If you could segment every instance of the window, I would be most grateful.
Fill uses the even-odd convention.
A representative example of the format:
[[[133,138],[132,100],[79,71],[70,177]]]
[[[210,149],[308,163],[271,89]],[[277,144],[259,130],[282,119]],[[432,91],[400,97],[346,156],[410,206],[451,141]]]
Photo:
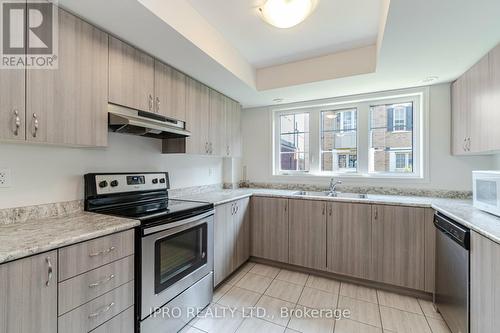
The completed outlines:
[[[403,173],[413,173],[413,157],[412,159],[414,138],[413,131],[413,103],[401,103],[397,104],[370,105],[370,126],[369,173],[390,173],[394,172]],[[404,153],[400,152],[404,149]]]
[[[357,130],[356,126],[357,122],[357,109],[346,109],[344,110],[330,110],[321,112],[321,171],[334,172],[332,171],[343,172],[357,172]]]
[[[288,114],[279,116],[280,128],[279,142],[280,146],[280,171],[309,171],[309,113],[295,113],[293,114]]]
[[[333,100],[330,105],[319,105],[307,106],[306,102],[296,109],[273,110],[274,139],[273,156],[273,174],[291,176],[322,176],[329,177],[338,175],[342,177],[399,178],[423,178],[423,130],[420,125],[423,121],[422,102],[427,93],[423,90],[414,89],[410,94],[406,89],[404,95],[396,96],[385,93],[374,94],[368,97],[355,96],[361,100],[354,102],[348,102],[344,99]]]

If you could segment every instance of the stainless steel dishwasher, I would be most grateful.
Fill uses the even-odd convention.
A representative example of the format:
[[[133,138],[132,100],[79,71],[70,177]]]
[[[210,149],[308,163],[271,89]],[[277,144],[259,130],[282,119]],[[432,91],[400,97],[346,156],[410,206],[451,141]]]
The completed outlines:
[[[470,269],[469,251],[470,247],[470,230],[453,220],[439,213],[435,214],[434,223],[437,229],[436,244],[436,277],[435,284],[434,303],[437,309],[441,314],[453,333],[469,333],[469,327]]]

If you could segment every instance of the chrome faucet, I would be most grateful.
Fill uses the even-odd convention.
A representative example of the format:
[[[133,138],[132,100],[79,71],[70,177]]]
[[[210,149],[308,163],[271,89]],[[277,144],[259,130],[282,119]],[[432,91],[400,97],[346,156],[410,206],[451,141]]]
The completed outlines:
[[[335,196],[337,194],[336,189],[337,186],[343,183],[341,182],[343,181],[335,181],[334,178],[331,178],[330,184],[329,187],[329,194],[333,196]]]

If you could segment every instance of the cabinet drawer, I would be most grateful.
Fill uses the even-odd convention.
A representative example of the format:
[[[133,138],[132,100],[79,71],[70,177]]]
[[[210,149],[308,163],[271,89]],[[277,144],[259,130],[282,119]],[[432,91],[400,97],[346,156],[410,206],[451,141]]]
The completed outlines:
[[[134,307],[131,307],[126,310],[105,323],[94,330],[90,333],[134,333]]]
[[[115,288],[134,279],[134,256],[129,256],[122,259],[59,283],[59,291],[58,295],[59,303],[59,316],[91,300],[106,293]]]
[[[133,254],[134,252],[134,230],[127,231],[96,239],[85,242],[64,248],[59,250],[59,281],[63,281],[80,274]]]
[[[84,305],[65,314],[58,319],[58,333],[87,333],[132,306],[134,302],[134,282],[132,281],[89,302]]]

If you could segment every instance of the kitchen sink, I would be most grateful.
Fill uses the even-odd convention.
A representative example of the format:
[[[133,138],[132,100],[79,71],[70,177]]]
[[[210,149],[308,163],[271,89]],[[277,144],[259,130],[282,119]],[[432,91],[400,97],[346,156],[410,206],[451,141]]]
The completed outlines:
[[[366,199],[368,196],[367,194],[353,193],[346,193],[340,192],[332,193],[325,191],[326,192],[305,191],[297,191],[292,193],[292,195],[301,196],[305,196],[326,197],[348,198]]]

